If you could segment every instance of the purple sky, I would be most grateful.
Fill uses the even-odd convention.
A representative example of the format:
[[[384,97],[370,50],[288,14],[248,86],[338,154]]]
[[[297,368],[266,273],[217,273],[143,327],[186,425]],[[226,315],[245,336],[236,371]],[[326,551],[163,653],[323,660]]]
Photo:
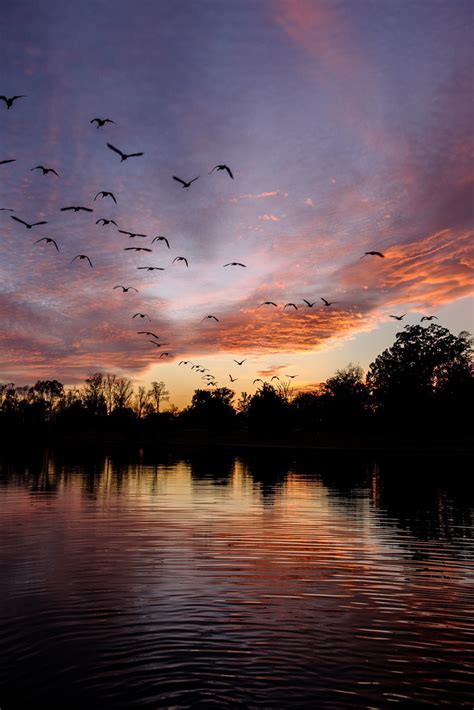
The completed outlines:
[[[16,212],[0,211],[2,341],[0,379],[21,384],[54,377],[73,385],[95,370],[129,375],[137,384],[163,378],[180,407],[202,380],[176,363],[187,358],[212,368],[221,384],[229,384],[228,373],[239,378],[233,388],[253,391],[251,381],[261,372],[298,373],[300,387],[319,381],[350,361],[366,365],[393,340],[398,324],[387,315],[408,313],[404,322],[418,322],[421,313],[436,313],[452,331],[472,330],[473,204],[472,174],[473,102],[472,4],[468,2],[311,1],[297,0],[187,2],[103,0],[73,2],[7,0],[2,4],[1,95],[27,94],[9,110],[0,102],[0,159],[16,158],[16,163],[0,165],[0,205]],[[147,239],[129,239],[112,226],[95,226],[99,217],[114,218],[121,229],[148,234]],[[172,249],[155,242],[152,254],[122,251],[126,246],[150,246],[152,236],[167,236]],[[158,350],[135,331],[151,329],[170,345]],[[144,151],[144,156],[123,161],[105,146],[108,141],[127,152]],[[30,222],[46,219],[49,224],[29,230],[9,218],[12,213]],[[93,207],[94,213],[60,212],[61,207],[74,204]],[[230,165],[236,179],[209,170],[218,163]],[[56,169],[61,178],[30,170],[38,163]],[[113,191],[119,203],[94,198],[100,189]],[[98,130],[89,121],[96,116],[116,121]],[[171,177],[201,178],[184,190]],[[32,244],[43,235],[57,240],[60,254],[48,243]],[[365,250],[381,250],[387,257],[359,259]],[[140,293],[113,291],[116,284],[136,286]],[[78,253],[90,255],[93,270],[83,261],[69,262]],[[136,311],[150,314],[151,324],[131,319]],[[136,266],[164,266],[165,271],[138,271]],[[222,267],[231,260],[245,263],[248,268]],[[265,299],[277,302],[280,308],[258,307]],[[171,260],[181,255],[189,259],[189,267]],[[243,368],[232,363],[233,358],[248,358]],[[320,296],[339,302],[324,308]],[[201,320],[207,314],[217,315],[219,322]],[[298,310],[281,308],[287,302],[296,302]],[[157,361],[162,349],[174,356]],[[310,310],[301,299],[317,302]]]

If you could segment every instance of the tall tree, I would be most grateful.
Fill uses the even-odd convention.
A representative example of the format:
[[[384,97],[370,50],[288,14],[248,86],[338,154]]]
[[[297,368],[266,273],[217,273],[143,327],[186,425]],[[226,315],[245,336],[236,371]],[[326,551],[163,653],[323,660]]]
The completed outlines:
[[[436,405],[446,393],[451,392],[451,399],[456,398],[464,402],[466,389],[472,388],[472,341],[468,333],[463,332],[456,336],[447,329],[435,323],[426,328],[419,325],[408,325],[397,334],[394,345],[378,356],[370,366],[367,377],[367,382],[377,406],[393,421],[404,422],[421,426],[425,423],[429,424],[440,413]]]
[[[151,383],[151,388],[148,393],[150,399],[153,405],[155,412],[159,413],[160,409],[161,403],[169,400],[169,393],[166,389],[165,383],[161,381],[159,382],[155,381]]]

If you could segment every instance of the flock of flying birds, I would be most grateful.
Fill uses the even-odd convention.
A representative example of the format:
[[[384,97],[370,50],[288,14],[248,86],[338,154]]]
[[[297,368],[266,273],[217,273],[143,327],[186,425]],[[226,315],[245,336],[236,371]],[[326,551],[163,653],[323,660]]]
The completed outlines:
[[[178,365],[191,365],[191,369],[203,374],[203,379],[207,380],[207,386],[217,387],[218,383],[214,376],[199,364],[183,359]],[[100,218],[94,224],[103,226],[114,225],[120,233],[126,235],[130,239],[145,238],[149,235],[119,229],[116,221],[112,219]],[[107,141],[107,147],[121,158],[121,163],[133,157],[143,156],[144,152],[126,153]],[[148,336],[151,343],[158,348],[168,344],[160,342],[160,337],[151,331],[137,331],[137,334]],[[29,229],[47,224],[48,221],[28,222],[12,214],[11,219]],[[72,205],[61,208],[63,212],[82,212],[92,213],[95,209],[78,205]],[[290,308],[297,310],[302,307],[313,308],[317,302],[303,299],[304,306],[289,302],[283,305],[283,310]],[[59,173],[53,168],[37,164],[31,171],[40,170],[43,177],[51,174],[59,178]],[[225,172],[230,178],[235,179],[231,169],[226,164],[218,164],[211,169],[208,174],[221,171]],[[89,122],[96,125],[96,129],[103,128],[107,123],[116,124],[112,119],[95,117]],[[181,184],[183,189],[188,189],[200,176],[187,180],[173,175],[172,179]],[[37,244],[41,243],[50,244],[59,252],[59,245],[52,237],[42,237],[32,243]],[[93,269],[93,262],[87,254],[77,254],[71,260],[71,264],[77,261],[84,261]],[[18,95],[12,97],[0,96],[6,105],[7,111],[11,109],[15,101],[26,96]],[[109,191],[99,191],[93,200],[109,198],[117,205],[115,195]],[[170,250],[169,240],[164,235],[158,235],[152,238],[151,244],[162,243]],[[118,284],[112,288],[126,293],[130,291],[139,292],[134,286]],[[124,247],[125,251],[152,253],[151,247]],[[138,266],[137,270],[154,271],[162,271],[165,267],[149,266]],[[360,258],[370,256],[386,258],[381,251],[367,251]],[[183,256],[177,256],[172,260],[172,264],[181,262],[189,269],[188,259]],[[223,265],[224,268],[231,267],[247,268],[244,263],[232,261]],[[146,319],[151,322],[149,315],[141,312],[135,312],[131,318]],[[322,307],[330,307],[338,302],[321,297]],[[219,322],[218,318],[212,314],[208,314],[201,320]],[[272,301],[265,301],[258,307],[267,306],[278,308],[278,304]],[[401,322],[407,313],[400,315],[391,314],[389,317]],[[421,317],[421,322],[437,319],[435,315]],[[165,351],[160,353],[160,358],[172,357],[172,353]],[[14,163],[15,159],[0,160],[0,165]],[[233,360],[238,366],[242,366],[246,360]],[[230,383],[236,382],[238,379],[229,374]],[[265,382],[261,378],[255,378],[252,383]],[[270,381],[281,380],[277,375],[273,375]],[[285,375],[290,381],[298,375]],[[1,207],[0,211],[15,211],[8,208]]]

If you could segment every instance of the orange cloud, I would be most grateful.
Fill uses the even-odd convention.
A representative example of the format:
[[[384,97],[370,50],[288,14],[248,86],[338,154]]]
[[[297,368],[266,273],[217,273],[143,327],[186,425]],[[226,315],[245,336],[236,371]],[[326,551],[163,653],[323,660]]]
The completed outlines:
[[[264,221],[268,221],[277,222],[281,220],[276,216],[272,214],[264,214],[258,216],[258,219]]]

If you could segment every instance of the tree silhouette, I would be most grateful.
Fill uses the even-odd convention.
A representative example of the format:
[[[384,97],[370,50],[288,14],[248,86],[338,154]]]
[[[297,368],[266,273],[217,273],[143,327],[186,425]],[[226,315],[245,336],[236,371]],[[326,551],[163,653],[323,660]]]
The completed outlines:
[[[184,419],[190,423],[198,426],[207,428],[214,431],[222,431],[231,427],[235,415],[235,411],[232,406],[232,401],[234,397],[234,392],[225,386],[212,391],[200,389],[195,390],[190,407],[185,410]]]
[[[291,419],[291,409],[285,397],[280,394],[271,384],[264,383],[253,396],[248,409],[248,421],[249,431],[258,436],[263,436],[272,438],[282,435],[287,432]]]
[[[323,386],[323,401],[325,410],[323,417],[330,428],[342,431],[354,430],[364,425],[369,404],[369,393],[364,382],[363,371],[360,367],[351,363],[344,369],[338,370],[335,375],[327,380]]]
[[[464,402],[466,390],[472,388],[472,342],[467,333],[463,332],[456,336],[450,333],[448,329],[433,323],[427,329],[418,325],[408,325],[397,334],[394,345],[378,356],[370,366],[367,378],[367,382],[376,406],[389,422],[419,427],[429,427],[435,422],[440,413],[439,403],[458,398]]]
[[[169,393],[166,389],[165,383],[161,381],[159,382],[155,381],[151,383],[151,388],[148,393],[148,395],[153,405],[155,413],[160,413],[160,407],[161,403],[165,401],[169,401]]]

